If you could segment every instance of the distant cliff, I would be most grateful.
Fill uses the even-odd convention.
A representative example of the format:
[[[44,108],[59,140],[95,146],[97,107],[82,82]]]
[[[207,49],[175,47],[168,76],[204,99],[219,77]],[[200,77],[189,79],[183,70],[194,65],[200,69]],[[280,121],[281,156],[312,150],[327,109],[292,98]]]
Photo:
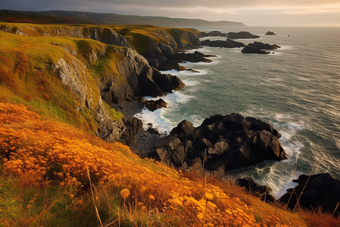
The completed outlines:
[[[96,13],[88,12],[66,11],[52,10],[54,11],[40,11],[42,12],[30,11],[24,12],[18,11],[11,11],[5,10],[8,12],[0,11],[0,22],[2,18],[4,22],[14,22],[5,20],[5,18],[13,17],[19,20],[15,22],[24,22],[26,21],[19,21],[24,18],[32,21],[29,23],[33,23],[31,18],[36,19],[34,23],[38,23],[39,19],[44,23],[48,23],[49,20],[52,23],[62,23],[66,22],[71,23],[77,21],[80,23],[95,24],[93,23],[104,24],[137,25],[135,24],[141,25],[168,26],[245,26],[242,22],[224,21],[210,21],[199,19],[172,18],[166,17],[143,16],[127,15],[122,15],[110,13]],[[47,18],[41,16],[48,16]],[[58,20],[58,22],[54,21]]]

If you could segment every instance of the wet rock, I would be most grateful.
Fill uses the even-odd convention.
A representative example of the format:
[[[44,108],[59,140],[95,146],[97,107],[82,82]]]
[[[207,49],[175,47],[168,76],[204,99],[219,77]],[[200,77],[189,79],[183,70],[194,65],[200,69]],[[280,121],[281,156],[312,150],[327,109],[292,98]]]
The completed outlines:
[[[267,202],[271,202],[273,203],[275,202],[275,198],[272,194],[271,192],[272,190],[268,186],[260,185],[256,182],[250,177],[246,177],[244,178],[240,178],[236,180],[236,184],[242,187],[243,187],[252,194],[258,197],[263,201]]]
[[[239,32],[231,32],[227,33],[228,38],[233,39],[249,39],[260,38],[260,36],[254,35],[249,32],[243,31]]]
[[[283,195],[279,200],[279,202],[287,204],[289,200],[288,208],[292,209],[295,207],[299,196],[301,195],[299,202],[300,206],[306,209],[312,210],[321,207],[323,211],[333,213],[333,212],[340,201],[340,180],[335,178],[328,173],[322,173],[324,174],[306,175],[302,175],[297,179],[293,181],[299,184],[294,188],[288,189],[286,194]],[[334,212],[338,216],[340,212],[339,208]]]
[[[156,145],[156,152],[162,155],[162,160],[169,164],[177,168],[190,168],[196,162],[195,159],[199,158],[206,171],[216,171],[232,169],[242,166],[256,163],[266,159],[277,160],[287,159],[287,155],[278,140],[280,134],[271,125],[254,118],[245,118],[238,114],[232,114],[230,115],[216,115],[206,119],[199,127],[195,128],[189,121],[185,120],[181,122],[171,131],[169,136]],[[184,157],[181,161],[177,160],[178,157]]]

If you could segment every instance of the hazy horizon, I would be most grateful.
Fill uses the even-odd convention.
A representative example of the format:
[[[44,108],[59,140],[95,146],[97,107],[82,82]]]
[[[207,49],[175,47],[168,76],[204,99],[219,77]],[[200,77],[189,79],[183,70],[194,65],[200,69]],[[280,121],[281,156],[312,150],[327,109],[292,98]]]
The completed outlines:
[[[95,1],[83,0],[63,0],[52,2],[48,2],[44,0],[0,0],[0,5],[2,9],[25,11],[38,11],[59,10],[89,12],[100,13],[111,13],[127,15],[152,16],[161,16],[175,18],[202,19],[212,21],[230,21],[241,22],[248,26],[273,26],[316,27],[335,27],[340,26],[340,2],[337,0],[325,0],[321,2],[314,0],[287,0],[284,2],[276,0],[260,0],[256,1],[252,0],[241,0],[236,2],[223,0],[191,0],[187,1],[173,0],[171,2],[162,0],[157,1],[153,0],[138,1],[136,0],[99,0]]]

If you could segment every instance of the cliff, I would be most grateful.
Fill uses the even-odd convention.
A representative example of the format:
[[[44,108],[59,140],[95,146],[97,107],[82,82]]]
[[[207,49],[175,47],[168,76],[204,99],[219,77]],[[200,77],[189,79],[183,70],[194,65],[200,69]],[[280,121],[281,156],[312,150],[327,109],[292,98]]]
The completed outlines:
[[[135,134],[140,131],[142,126],[140,120],[123,117],[121,113],[109,109],[107,105],[119,104],[125,101],[131,101],[140,96],[161,96],[173,90],[180,89],[185,86],[177,77],[162,74],[156,69],[150,66],[144,57],[136,51],[142,52],[134,38],[139,34],[148,38],[151,44],[155,43],[159,46],[171,47],[172,51],[197,44],[191,42],[198,32],[184,29],[167,29],[152,27],[139,27],[138,31],[128,27],[111,27],[87,25],[81,26],[16,24],[0,23],[1,60],[0,71],[1,69],[0,85],[5,92],[2,98],[7,100],[26,104],[36,109],[43,109],[45,114],[56,118],[91,130],[104,139],[110,141],[118,140],[129,145],[135,140]]]

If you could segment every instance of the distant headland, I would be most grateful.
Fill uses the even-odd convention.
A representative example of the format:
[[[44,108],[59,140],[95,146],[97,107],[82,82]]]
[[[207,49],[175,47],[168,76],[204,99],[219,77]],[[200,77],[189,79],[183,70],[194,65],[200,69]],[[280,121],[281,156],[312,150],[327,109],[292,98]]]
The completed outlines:
[[[3,20],[11,15],[8,14],[16,14],[16,17],[23,17],[29,13],[29,19],[35,16],[40,18],[40,21],[42,16],[51,17],[67,18],[70,24],[70,18],[76,21],[94,24],[120,24],[124,25],[145,24],[157,26],[210,26],[245,26],[242,22],[224,21],[209,21],[201,19],[172,18],[168,17],[147,16],[125,15],[116,14],[112,13],[97,13],[89,12],[67,11],[58,10],[44,11],[16,11],[0,9],[0,22],[2,18],[3,22],[13,22],[11,21]]]

